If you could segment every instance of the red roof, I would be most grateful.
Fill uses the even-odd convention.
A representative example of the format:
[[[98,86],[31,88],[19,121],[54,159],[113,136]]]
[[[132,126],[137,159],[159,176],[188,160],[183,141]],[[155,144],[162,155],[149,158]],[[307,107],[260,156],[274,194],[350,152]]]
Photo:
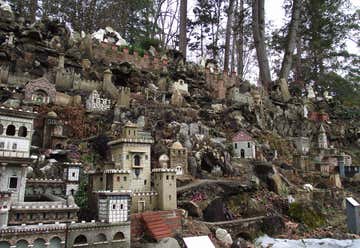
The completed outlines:
[[[252,138],[252,137],[243,131],[240,131],[234,135],[232,139],[233,142],[250,141],[254,140]]]

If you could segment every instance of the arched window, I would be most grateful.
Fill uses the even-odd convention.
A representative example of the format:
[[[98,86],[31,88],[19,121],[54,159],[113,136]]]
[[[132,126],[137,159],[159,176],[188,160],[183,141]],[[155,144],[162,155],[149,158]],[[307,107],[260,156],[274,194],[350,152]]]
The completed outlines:
[[[36,102],[41,104],[42,103],[48,103],[48,96],[46,92],[41,90],[37,90],[32,96],[32,100]]]
[[[12,145],[12,150],[16,150],[17,149],[17,145],[18,144],[14,143]]]
[[[44,248],[46,247],[45,243],[46,243],[44,239],[39,238],[35,240],[33,244],[33,248]]]
[[[84,235],[80,235],[76,237],[74,243],[74,245],[79,244],[85,244],[87,243],[87,239]]]
[[[2,135],[4,131],[4,128],[2,124],[0,124],[0,135]]]
[[[8,242],[4,241],[0,241],[0,248],[10,248],[10,244]]]
[[[29,245],[29,243],[25,240],[19,240],[16,244],[16,248],[27,248]]]
[[[134,165],[136,166],[140,166],[141,159],[139,155],[135,155],[134,158]]]
[[[9,125],[6,130],[6,135],[10,136],[14,136],[16,131],[16,130],[14,125]]]
[[[22,137],[26,137],[28,132],[27,133],[27,128],[25,126],[21,126],[19,129],[18,134],[18,136]]]
[[[98,234],[97,235],[95,239],[95,242],[103,242],[107,241],[107,239],[105,235],[106,234],[100,233]]]
[[[50,241],[49,244],[49,248],[61,248],[61,239],[57,237],[53,237]]]
[[[117,232],[114,236],[113,240],[124,240],[125,238],[124,234],[121,232]]]
[[[0,142],[0,149],[4,149],[5,147],[5,143],[4,142]]]

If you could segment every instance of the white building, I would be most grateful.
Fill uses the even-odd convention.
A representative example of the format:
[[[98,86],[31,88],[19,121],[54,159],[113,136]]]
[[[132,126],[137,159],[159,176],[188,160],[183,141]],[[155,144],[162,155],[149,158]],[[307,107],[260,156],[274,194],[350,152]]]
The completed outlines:
[[[326,132],[324,126],[321,124],[319,133],[318,138],[318,147],[321,149],[328,149],[328,144]]]
[[[87,100],[86,101],[86,109],[89,111],[94,112],[101,111],[99,112],[110,110],[111,106],[111,100],[106,98],[101,98],[99,92],[98,94],[97,90],[94,90],[89,96]]]
[[[240,131],[234,135],[232,139],[234,154],[234,156],[238,158],[253,159],[256,157],[255,150],[255,143],[251,136],[246,133],[242,131]]]

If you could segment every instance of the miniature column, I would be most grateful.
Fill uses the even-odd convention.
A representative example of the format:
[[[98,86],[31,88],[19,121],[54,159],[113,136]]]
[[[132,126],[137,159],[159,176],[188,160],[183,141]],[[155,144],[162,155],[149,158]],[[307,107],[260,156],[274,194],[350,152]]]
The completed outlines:
[[[346,198],[346,210],[347,220],[347,224],[349,231],[353,233],[358,234],[360,233],[360,205],[354,198],[350,197]]]

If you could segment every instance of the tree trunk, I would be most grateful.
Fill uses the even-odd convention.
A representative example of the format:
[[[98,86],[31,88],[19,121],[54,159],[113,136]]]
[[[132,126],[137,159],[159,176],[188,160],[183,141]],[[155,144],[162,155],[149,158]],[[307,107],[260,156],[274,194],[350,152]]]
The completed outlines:
[[[186,59],[187,42],[187,38],[186,36],[187,32],[186,27],[187,29],[187,0],[180,0],[180,22],[179,41],[179,48],[180,52],[183,54],[185,61]]]
[[[230,46],[230,42],[232,26],[232,20],[234,4],[235,1],[233,0],[229,0],[228,15],[226,28],[225,41],[225,45],[224,64],[224,71],[228,71],[229,67]]]
[[[239,7],[239,14],[238,31],[238,35],[237,33],[238,38],[237,47],[236,45],[237,51],[237,72],[240,79],[244,78],[243,77],[244,69],[244,60],[243,62],[244,52],[244,0],[240,0]]]
[[[30,11],[29,15],[30,15],[29,17],[31,21],[31,22],[35,22],[36,20],[36,12],[38,8],[38,1],[36,0],[31,0],[29,8],[29,13]]]
[[[252,0],[252,13],[253,25],[252,23],[254,42],[256,50],[259,67],[260,80],[263,86],[268,87],[271,81],[271,75],[270,71],[269,62],[267,56],[265,40],[265,21],[264,0]]]
[[[293,54],[296,44],[296,42],[297,32],[300,20],[300,16],[301,0],[293,0],[292,15],[291,22],[289,28],[287,39],[287,43],[285,48],[284,57],[282,63],[281,69],[279,74],[279,78],[284,78],[282,79],[288,80],[289,75],[292,65],[293,58]]]

